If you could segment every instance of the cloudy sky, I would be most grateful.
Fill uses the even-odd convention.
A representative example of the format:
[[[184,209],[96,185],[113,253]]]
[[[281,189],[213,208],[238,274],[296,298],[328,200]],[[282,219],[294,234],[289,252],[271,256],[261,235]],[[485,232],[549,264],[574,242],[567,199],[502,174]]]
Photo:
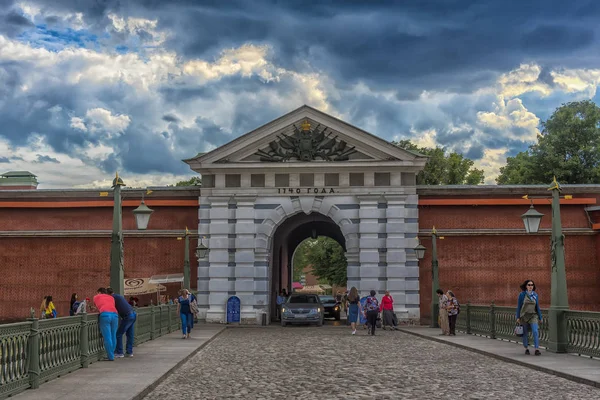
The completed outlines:
[[[564,102],[591,98],[596,100],[600,74],[599,29],[600,1],[541,1],[427,0],[398,2],[321,1],[310,7],[301,1],[99,0],[67,0],[23,1],[0,0],[0,171],[28,170],[39,176],[40,188],[107,186],[118,169],[128,185],[164,185],[193,175],[181,160],[219,146],[305,103],[388,140],[408,138],[424,146],[441,145],[475,159],[491,183],[506,159],[533,143],[542,121]]]

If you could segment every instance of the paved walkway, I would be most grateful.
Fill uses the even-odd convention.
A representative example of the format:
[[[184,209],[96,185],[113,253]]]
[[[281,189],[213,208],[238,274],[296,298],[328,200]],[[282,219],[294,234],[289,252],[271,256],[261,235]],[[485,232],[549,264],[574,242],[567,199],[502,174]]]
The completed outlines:
[[[375,337],[369,336],[360,328],[356,336],[350,335],[350,330],[343,326],[307,327],[303,326],[283,327],[271,326],[262,328],[228,329],[189,360],[184,367],[176,370],[145,397],[146,400],[183,399],[189,400],[232,399],[341,399],[345,400],[424,399],[521,399],[533,400],[562,399],[600,399],[600,389],[551,375],[445,344],[397,331],[378,331]],[[514,345],[513,350],[518,354],[518,348]],[[539,359],[549,358],[546,354]]]
[[[200,349],[210,342],[225,329],[223,325],[207,325],[199,324],[194,330],[190,339],[183,340],[179,331],[142,344],[134,349],[134,357],[117,359],[113,362],[98,361],[84,369],[79,369],[67,375],[43,384],[36,390],[29,389],[22,393],[11,398],[19,400],[79,400],[114,399],[121,400],[140,399],[153,388],[160,383],[169,372],[184,363]]]
[[[524,347],[519,343],[502,340],[496,340],[484,337],[459,333],[455,336],[446,336],[440,335],[440,330],[426,327],[408,327],[401,329],[402,331],[425,338],[448,344],[468,350],[494,357],[500,360],[522,365],[533,369],[565,378],[577,382],[600,387],[600,360],[569,354],[559,354],[548,352],[542,348],[542,356],[533,356],[533,348],[530,347],[531,356],[524,355]]]

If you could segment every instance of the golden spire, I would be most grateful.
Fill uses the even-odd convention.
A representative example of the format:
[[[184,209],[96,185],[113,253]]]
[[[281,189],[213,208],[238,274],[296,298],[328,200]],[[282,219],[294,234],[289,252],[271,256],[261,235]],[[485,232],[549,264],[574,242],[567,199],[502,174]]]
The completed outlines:
[[[311,127],[310,122],[309,124],[308,120],[305,120],[303,124],[302,122],[301,128],[302,126],[302,131],[310,131]]]

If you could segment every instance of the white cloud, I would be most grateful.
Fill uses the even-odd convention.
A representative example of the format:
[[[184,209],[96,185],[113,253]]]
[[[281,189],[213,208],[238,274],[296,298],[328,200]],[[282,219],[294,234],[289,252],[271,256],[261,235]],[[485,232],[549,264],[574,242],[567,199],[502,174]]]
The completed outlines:
[[[77,129],[86,132],[87,130],[87,128],[85,124],[83,119],[78,117],[72,117],[70,121],[70,126],[75,129]]]
[[[494,103],[494,110],[490,112],[485,112],[481,111],[477,113],[477,120],[484,126],[495,129],[503,133],[503,136],[509,139],[530,142],[535,141],[539,131],[538,127],[540,123],[539,117],[527,110],[520,99],[514,98],[506,101],[502,95],[498,95],[496,103]],[[517,130],[515,134],[515,127]]]
[[[412,127],[410,133],[411,138],[411,142],[420,147],[432,148],[436,147],[436,140],[437,132],[433,129],[429,129],[424,131],[418,132]]]
[[[500,168],[504,166],[506,163],[508,148],[499,148],[497,149],[488,149],[484,150],[484,155],[481,159],[474,162],[474,167],[478,169],[483,169],[485,172],[485,184],[496,184],[495,179],[500,173]]]
[[[595,96],[597,88],[600,83],[600,69],[576,69],[572,70],[563,70],[551,73],[551,74],[556,85],[563,91],[567,93],[580,93],[586,97],[590,98]]]
[[[85,115],[85,118],[77,117],[71,117],[70,122],[71,127],[85,132],[96,133],[106,133],[108,138],[110,138],[117,134],[121,134],[126,130],[132,120],[128,115],[120,114],[113,115],[111,111],[101,108],[88,109]]]
[[[529,92],[536,92],[543,96],[548,96],[553,91],[547,84],[538,80],[542,70],[541,66],[534,64],[522,64],[516,69],[504,74],[499,77],[498,82],[500,89],[500,95],[507,97],[514,97]]]
[[[245,77],[256,75],[266,82],[279,79],[279,75],[285,70],[276,68],[266,60],[270,47],[265,45],[259,46],[247,44],[235,49],[227,49],[222,51],[219,59],[212,63],[202,60],[193,60],[188,62],[183,65],[183,70],[185,74],[200,78],[200,82],[213,80],[217,80],[225,76],[238,75]]]
[[[112,13],[107,16],[112,21],[112,29],[117,32],[121,33],[125,33],[143,38],[142,41],[145,46],[159,46],[165,42],[169,35],[166,31],[157,31],[158,20],[152,20],[141,18],[124,18]],[[149,40],[147,37],[148,33],[151,37]]]
[[[84,21],[83,17],[83,13],[78,12],[76,13],[62,12],[55,9],[44,8],[34,3],[26,1],[22,1],[17,3],[16,2],[16,7],[20,9],[24,16],[33,22],[46,23],[45,18],[50,17],[57,18],[64,24],[75,30],[80,30],[86,28],[87,26]]]
[[[89,121],[88,129],[93,132],[99,130],[103,130],[114,134],[123,132],[129,125],[131,121],[130,116],[121,114],[114,115],[108,110],[101,108],[95,108],[87,111],[86,114],[86,120]]]

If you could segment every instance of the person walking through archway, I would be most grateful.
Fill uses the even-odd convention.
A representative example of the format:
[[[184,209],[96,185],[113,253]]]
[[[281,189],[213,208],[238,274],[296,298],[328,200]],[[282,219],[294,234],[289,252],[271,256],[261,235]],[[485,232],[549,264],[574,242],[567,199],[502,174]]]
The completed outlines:
[[[533,335],[535,354],[537,356],[541,355],[539,348],[539,336],[538,323],[542,323],[542,314],[539,305],[539,296],[535,291],[536,287],[533,280],[527,280],[520,286],[521,290],[518,299],[518,303],[516,311],[517,323],[523,325],[523,345],[525,348],[525,354],[528,355],[530,354],[528,347],[528,331],[531,329]]]
[[[385,330],[387,325],[391,330],[395,329],[394,319],[393,304],[393,299],[388,291],[386,289],[385,294],[382,298],[381,303],[380,310],[382,313],[382,325],[383,323],[382,329]]]
[[[359,308],[360,298],[356,287],[352,287],[348,296],[348,301],[349,305],[348,310],[348,315],[347,317],[351,327],[352,331],[352,335],[356,335],[356,328],[358,320],[359,312]]]
[[[376,291],[371,289],[370,296],[366,298],[365,308],[366,312],[367,322],[369,329],[368,333],[374,336],[375,334],[377,319],[379,312],[379,302],[376,297]]]

